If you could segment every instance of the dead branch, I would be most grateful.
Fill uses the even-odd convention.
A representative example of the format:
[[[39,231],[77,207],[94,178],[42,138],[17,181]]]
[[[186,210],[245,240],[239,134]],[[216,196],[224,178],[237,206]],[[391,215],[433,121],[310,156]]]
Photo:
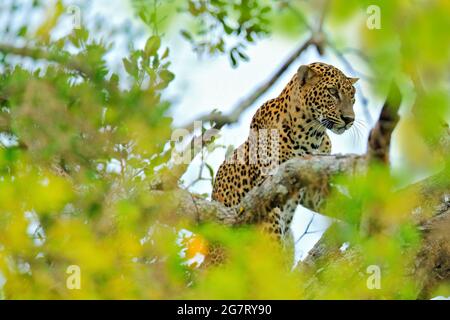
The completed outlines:
[[[245,98],[236,105],[229,114],[225,115],[218,113],[214,113],[203,115],[196,119],[196,121],[207,122],[214,122],[214,129],[220,129],[225,125],[232,124],[238,121],[243,112],[253,105],[261,96],[269,90],[286,71],[297,58],[307,49],[312,45],[318,47],[322,47],[323,38],[316,36],[311,36],[294,51],[276,70],[271,77],[266,80]],[[193,122],[183,126],[184,129],[192,130],[193,126]]]
[[[264,93],[268,91],[285,72],[294,61],[307,49],[313,44],[319,51],[323,51],[323,45],[324,38],[321,32],[312,36],[296,49],[276,71],[273,75],[253,91],[249,96],[238,103],[228,115],[224,115],[220,113],[212,113],[198,117],[195,121],[206,122],[212,122],[214,126],[198,136],[194,135],[191,140],[184,153],[189,153],[194,158],[200,150],[192,147],[198,141],[202,141],[202,148],[206,146],[213,141],[213,137],[217,136],[217,131],[226,125],[232,124],[238,121],[243,112],[252,106]],[[189,164],[177,164],[171,169],[171,173],[164,177],[160,177],[159,188],[166,189],[176,186],[178,181],[187,169]],[[182,126],[182,128],[193,132],[194,122]]]
[[[199,117],[196,121],[209,122],[213,122],[214,124],[213,129],[219,129],[228,124],[232,124],[238,121],[242,113],[254,104],[263,94],[267,92],[296,60],[302,53],[308,49],[311,45],[315,47],[320,55],[323,55],[325,44],[325,37],[323,32],[323,28],[325,17],[329,7],[329,0],[324,0],[322,4],[316,29],[310,28],[312,35],[295,50],[288,57],[276,70],[271,77],[266,80],[251,93],[237,104],[228,115],[224,115],[217,113],[207,114]],[[193,126],[193,123],[183,125],[184,129],[192,130]]]

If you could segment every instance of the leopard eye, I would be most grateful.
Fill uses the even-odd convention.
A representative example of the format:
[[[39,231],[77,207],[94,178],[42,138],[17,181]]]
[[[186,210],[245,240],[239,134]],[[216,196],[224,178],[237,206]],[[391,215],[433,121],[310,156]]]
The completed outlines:
[[[337,89],[332,87],[333,88],[328,88],[329,93],[335,97],[339,99],[338,89],[337,91]]]

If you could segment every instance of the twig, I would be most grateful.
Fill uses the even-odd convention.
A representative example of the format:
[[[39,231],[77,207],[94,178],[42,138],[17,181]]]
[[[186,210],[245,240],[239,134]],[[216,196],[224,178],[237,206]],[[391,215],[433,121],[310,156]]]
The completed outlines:
[[[312,213],[312,215],[302,235],[296,240],[295,244],[296,244],[302,240],[305,235],[309,234],[309,229],[313,222],[315,217],[315,213]]]
[[[317,28],[317,32],[319,33],[323,32],[323,28],[326,14],[327,14],[330,2],[329,0],[323,0],[322,7],[322,9],[321,9],[318,23]]]
[[[375,80],[373,77],[363,73],[355,69],[345,56],[343,52],[337,48],[334,44],[327,40],[327,44],[328,46],[336,56],[346,67],[348,69],[354,74],[360,78],[370,81],[374,81]]]
[[[346,67],[348,69],[355,75],[363,79],[370,81],[375,80],[371,77],[360,72],[356,70],[341,51],[333,44],[328,40],[327,41],[327,45],[336,56]],[[364,107],[363,110],[365,118],[367,123],[372,123],[372,118],[367,108],[368,104],[368,100],[362,91],[363,90],[359,90],[359,93],[362,99],[362,103]]]

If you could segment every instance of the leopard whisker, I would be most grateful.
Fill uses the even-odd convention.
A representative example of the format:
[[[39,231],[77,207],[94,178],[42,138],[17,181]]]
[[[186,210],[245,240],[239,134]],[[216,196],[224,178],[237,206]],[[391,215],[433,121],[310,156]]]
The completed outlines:
[[[333,128],[333,122],[328,119],[324,119],[324,123],[326,128],[330,130]]]
[[[340,121],[334,118],[332,118],[328,117],[327,120],[332,123],[335,124],[339,124],[340,122]]]
[[[349,131],[349,135],[350,134],[352,138],[352,142],[353,146],[356,146],[357,140],[357,133],[355,131],[354,126],[352,126]]]
[[[321,127],[325,127],[322,123],[316,120],[308,124],[303,128],[306,130],[310,130],[308,129],[313,128],[313,130],[317,130],[323,128]]]
[[[353,128],[354,126],[354,129],[358,136],[358,143],[361,143],[363,140],[363,129],[366,130],[366,129],[361,127],[361,123],[357,122],[355,122]]]
[[[367,124],[364,120],[360,119],[355,119],[354,124],[360,125],[363,129],[367,129]]]
[[[356,126],[355,124],[354,129],[355,133],[356,131],[357,137],[357,145],[360,145],[361,144],[363,140],[362,137],[362,133],[357,124]]]

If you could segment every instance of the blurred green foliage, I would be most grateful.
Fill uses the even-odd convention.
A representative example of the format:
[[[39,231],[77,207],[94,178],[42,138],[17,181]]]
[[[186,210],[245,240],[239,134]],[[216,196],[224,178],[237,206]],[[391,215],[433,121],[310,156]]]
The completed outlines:
[[[268,14],[271,10],[270,1],[246,0],[233,1],[213,0],[187,0],[185,9],[195,20],[195,25],[193,27],[195,35],[189,31],[184,29],[180,32],[184,38],[191,42],[195,50],[200,53],[214,54],[218,52],[228,54],[231,62],[232,66],[236,67],[240,60],[246,61],[250,58],[245,53],[246,45],[254,42],[259,38],[268,34],[267,26],[269,23]]]
[[[191,225],[177,213],[171,193],[153,193],[148,190],[162,171],[169,172],[171,119],[167,114],[171,104],[161,97],[175,76],[170,70],[170,53],[164,42],[164,31],[174,27],[200,52],[210,54],[227,53],[233,66],[250,58],[245,50],[248,45],[274,33],[301,39],[309,31],[317,16],[318,2],[253,0],[243,1],[131,1],[137,17],[148,27],[147,41],[141,48],[133,49],[122,59],[124,72],[110,70],[105,58],[112,50],[112,46],[84,27],[56,39],[53,34],[64,14],[68,2],[60,1],[53,7],[34,0],[27,10],[13,1],[7,9],[9,19],[0,42],[0,210],[0,278],[2,297],[10,299],[136,299],[201,298],[237,299],[260,298],[290,299],[309,298],[392,298],[411,299],[417,296],[417,288],[406,277],[421,243],[420,234],[409,218],[410,210],[421,202],[416,192],[400,188],[410,182],[418,167],[429,172],[449,165],[448,150],[434,150],[442,134],[441,120],[449,116],[448,74],[450,57],[448,37],[450,6],[448,1],[377,1],[381,14],[381,29],[369,30],[366,25],[368,1],[331,1],[324,30],[330,40],[341,28],[356,20],[357,34],[375,80],[369,85],[382,95],[392,81],[404,77],[415,83],[416,102],[398,129],[399,145],[408,161],[399,175],[376,163],[363,175],[336,178],[334,185],[339,186],[330,197],[325,211],[347,223],[337,224],[327,233],[328,240],[337,245],[348,242],[351,249],[361,253],[358,260],[321,260],[316,269],[291,272],[282,251],[250,227],[230,229],[214,225]],[[205,252],[208,244],[217,242],[227,248],[227,264],[199,271],[186,261]],[[21,10],[39,11],[46,19],[33,29],[30,21],[13,24],[11,18]],[[366,269],[370,264],[382,268],[381,290],[368,289]],[[81,269],[81,286],[80,290],[67,288],[68,268],[73,264]],[[22,51],[20,60],[3,47],[8,40],[24,41],[32,51]],[[448,286],[441,285],[435,294],[450,295]],[[187,18],[191,21],[181,28],[175,21]],[[192,230],[195,234],[183,238],[181,230]],[[417,83],[422,83],[426,90],[417,90]],[[35,60],[30,68],[23,61]]]

